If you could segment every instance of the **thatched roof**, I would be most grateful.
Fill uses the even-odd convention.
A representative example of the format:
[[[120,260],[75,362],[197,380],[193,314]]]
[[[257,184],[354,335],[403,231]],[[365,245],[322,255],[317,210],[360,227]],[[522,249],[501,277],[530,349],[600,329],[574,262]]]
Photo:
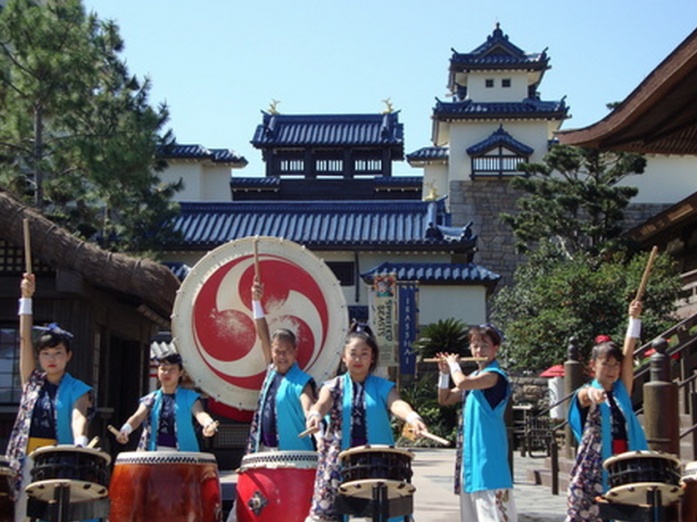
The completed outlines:
[[[93,244],[78,239],[46,218],[33,208],[24,205],[6,193],[0,191],[0,234],[10,242],[19,246],[23,246],[23,222],[26,217],[29,224],[32,255],[53,268],[70,270],[79,274],[87,281],[94,285],[138,297],[150,308],[165,318],[169,318],[179,285],[179,281],[167,267],[149,260],[106,251]]]

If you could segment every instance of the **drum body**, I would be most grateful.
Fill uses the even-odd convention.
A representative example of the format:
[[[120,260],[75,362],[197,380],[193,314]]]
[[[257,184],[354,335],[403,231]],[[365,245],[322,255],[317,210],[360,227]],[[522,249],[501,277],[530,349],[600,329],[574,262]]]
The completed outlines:
[[[682,491],[679,485],[680,479],[680,462],[675,456],[664,453],[649,451],[630,451],[609,458],[602,464],[608,473],[608,485],[609,489],[605,496],[610,501],[634,505],[647,504],[647,492],[654,490],[661,490],[662,505],[668,505],[674,503],[680,498]]]
[[[407,450],[385,445],[366,445],[348,449],[339,454],[341,466],[341,483],[338,494],[363,498],[372,498],[373,486],[378,483],[384,483],[387,487],[388,498],[394,498],[412,495],[415,489],[411,482],[412,473],[411,464],[413,453]]]
[[[683,494],[680,507],[680,522],[697,522],[697,461],[693,461],[685,465],[685,468],[682,476]]]
[[[14,522],[14,478],[15,474],[13,469],[9,466],[9,461],[5,456],[0,456],[0,522]]]
[[[222,518],[222,504],[217,462],[214,456],[208,453],[165,451],[151,452],[122,452],[116,458],[112,476],[110,492],[111,504],[111,513],[109,518],[110,522],[219,522]]]
[[[31,470],[31,482],[25,489],[27,495],[43,501],[48,501],[54,498],[55,487],[69,483],[71,503],[102,498],[108,496],[110,455],[97,449],[64,445],[57,446],[44,446],[33,451],[30,455],[34,462],[34,466]]]
[[[317,465],[317,453],[312,451],[278,451],[276,452],[262,452],[246,455],[242,460],[241,466],[238,471],[236,511],[238,522],[303,522],[309,513]]]

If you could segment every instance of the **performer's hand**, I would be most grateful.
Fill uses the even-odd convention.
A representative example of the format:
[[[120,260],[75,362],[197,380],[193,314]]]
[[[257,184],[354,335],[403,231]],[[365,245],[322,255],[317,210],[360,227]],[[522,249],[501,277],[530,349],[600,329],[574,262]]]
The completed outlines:
[[[21,292],[21,296],[25,298],[31,298],[35,291],[35,275],[31,273],[24,273],[20,286]]]
[[[605,391],[599,388],[592,387],[589,387],[587,392],[589,401],[594,404],[598,404],[606,401],[607,397]]]
[[[448,364],[446,360],[447,353],[440,352],[436,354],[436,358],[438,358],[438,367],[440,372],[444,374],[449,374],[450,372]]]
[[[252,286],[252,300],[256,301],[260,301],[263,296],[263,286],[255,277],[255,279]]]
[[[306,421],[306,429],[319,429],[321,424],[321,417],[320,413],[314,410],[310,410],[307,414]]]
[[[122,444],[126,444],[128,442],[129,438],[129,434],[124,431],[120,431],[115,437],[118,442]]]
[[[202,432],[205,437],[213,437],[218,430],[218,426],[220,424],[216,421],[211,421],[204,426]]]
[[[629,316],[634,318],[638,318],[640,317],[643,310],[643,305],[642,301],[637,300],[633,300],[630,304],[629,309]]]

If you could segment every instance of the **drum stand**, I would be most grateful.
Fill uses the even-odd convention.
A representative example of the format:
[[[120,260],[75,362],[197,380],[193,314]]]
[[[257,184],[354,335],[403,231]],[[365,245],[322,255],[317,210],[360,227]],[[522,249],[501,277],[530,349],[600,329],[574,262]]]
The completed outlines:
[[[344,495],[337,495],[335,502],[335,508],[340,514],[364,517],[371,517],[374,522],[387,522],[390,517],[404,516],[404,522],[408,522],[409,518],[413,511],[413,496],[409,495],[388,499],[388,489],[386,484],[381,481],[372,486],[372,498],[370,499]]]
[[[660,489],[650,489],[646,491],[647,500],[646,505],[637,505],[617,503],[607,501],[603,496],[599,500],[599,516],[604,520],[614,520],[644,522],[667,522],[677,520],[677,504],[675,503],[666,506],[662,505],[662,494]]]
[[[27,501],[27,515],[32,522],[40,520],[51,522],[65,522],[85,520],[96,518],[104,519],[109,515],[110,501],[108,497],[85,501],[71,503],[70,499],[71,483],[67,481],[56,484],[53,500],[45,501],[30,497]]]

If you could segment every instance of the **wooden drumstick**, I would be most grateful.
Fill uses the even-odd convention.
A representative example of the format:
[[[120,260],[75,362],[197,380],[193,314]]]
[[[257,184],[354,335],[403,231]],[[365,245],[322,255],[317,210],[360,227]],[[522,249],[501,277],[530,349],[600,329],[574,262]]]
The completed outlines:
[[[24,244],[25,262],[25,271],[28,275],[32,273],[32,263],[31,250],[30,237],[29,220],[26,218],[24,218],[23,223]]]
[[[259,239],[256,235],[253,240],[253,252],[254,260],[255,280],[260,283],[261,282],[260,275],[260,269],[258,249],[258,245]]]
[[[120,431],[117,429],[112,425],[108,425],[107,427],[108,431],[112,433],[113,435],[117,437],[120,435]]]
[[[639,301],[642,299],[646,286],[654,261],[658,252],[658,247],[653,245],[647,264],[645,268],[639,288],[635,297],[635,300]]]
[[[312,427],[314,428],[309,428],[299,433],[298,436],[299,438],[303,438],[307,436],[315,433],[319,431],[320,427]]]
[[[440,444],[448,446],[451,445],[449,441],[443,438],[433,434],[429,432],[421,432],[420,435],[440,443]]]
[[[487,358],[483,357],[462,357],[464,358],[460,358],[460,362],[480,362],[487,361]],[[426,358],[428,359],[423,359],[423,362],[428,363],[436,363],[440,362],[441,358]]]
[[[87,445],[86,447],[89,448],[93,448],[99,443],[100,439],[98,436],[95,436]]]

